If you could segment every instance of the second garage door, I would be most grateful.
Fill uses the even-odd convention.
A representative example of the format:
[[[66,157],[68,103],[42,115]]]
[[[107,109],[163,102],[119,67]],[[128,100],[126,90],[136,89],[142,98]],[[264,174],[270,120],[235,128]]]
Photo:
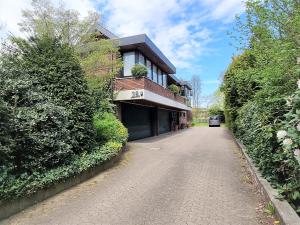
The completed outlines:
[[[171,130],[170,121],[170,111],[159,109],[158,112],[159,129],[159,134],[165,133],[170,131]]]
[[[122,121],[124,125],[128,130],[129,136],[129,140],[134,140],[148,137],[152,136],[151,117],[151,109],[147,107],[144,107],[136,105],[127,104],[123,104],[122,107]]]

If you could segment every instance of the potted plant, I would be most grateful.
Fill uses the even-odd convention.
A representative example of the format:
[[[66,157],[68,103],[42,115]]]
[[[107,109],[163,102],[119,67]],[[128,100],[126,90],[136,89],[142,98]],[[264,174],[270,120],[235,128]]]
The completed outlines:
[[[174,95],[178,95],[180,91],[180,89],[177,85],[173,84],[172,84],[167,88],[172,92],[173,92]]]
[[[133,77],[135,77],[139,78],[147,76],[148,70],[147,72],[147,68],[143,65],[139,64],[135,64],[132,68],[131,71]]]

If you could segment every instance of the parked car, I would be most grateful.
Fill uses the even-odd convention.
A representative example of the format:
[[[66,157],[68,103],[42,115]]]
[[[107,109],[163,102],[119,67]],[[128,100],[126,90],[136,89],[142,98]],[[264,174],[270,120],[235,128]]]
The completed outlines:
[[[217,116],[213,116],[209,117],[209,122],[208,120],[209,127],[220,127],[221,123],[220,117],[216,115]]]

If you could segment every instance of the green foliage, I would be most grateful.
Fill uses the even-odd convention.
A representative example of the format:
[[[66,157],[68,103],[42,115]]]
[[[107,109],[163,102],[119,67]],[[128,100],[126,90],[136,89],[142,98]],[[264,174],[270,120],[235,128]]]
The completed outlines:
[[[178,95],[180,93],[180,89],[177,85],[173,84],[171,84],[168,88],[170,91],[174,93],[174,95]]]
[[[297,209],[300,214],[300,149],[300,113],[299,109],[300,103],[300,90],[298,89],[293,95],[293,96],[289,98],[287,102],[289,107],[291,105],[289,112],[285,114],[285,118],[282,123],[280,130],[277,135],[281,146],[277,151],[277,155],[279,156],[278,161],[280,162],[280,166],[278,169],[281,174],[281,176],[285,178],[286,182],[279,188],[281,195],[290,200],[291,204]],[[284,132],[283,136],[280,135],[280,132]],[[298,86],[300,83],[300,81],[298,81]]]
[[[31,173],[36,171],[49,169],[67,162],[75,154],[89,150],[93,143],[93,134],[92,119],[93,109],[91,100],[80,64],[76,58],[72,49],[66,45],[62,45],[59,41],[51,39],[31,39],[28,41],[21,39],[13,38],[10,45],[5,48],[1,56],[0,81],[0,96],[10,110],[12,116],[10,121],[13,144],[6,155],[9,157],[7,164],[13,167],[15,173],[21,173],[25,171]]]
[[[114,110],[112,101],[113,97],[112,78],[119,73],[122,64],[118,49],[113,42],[105,40],[99,40],[100,34],[95,32],[99,18],[97,13],[91,13],[88,18],[81,20],[77,11],[67,10],[62,7],[56,8],[47,0],[32,0],[33,10],[23,10],[23,21],[19,24],[22,31],[34,36],[26,40],[14,37],[2,49],[0,56],[0,200],[10,200],[29,195],[78,174],[102,163],[119,154],[122,147],[126,142],[128,136],[126,128],[111,114]],[[97,130],[97,136],[93,125],[93,121]],[[94,111],[98,112],[93,119]]]
[[[62,43],[68,44],[74,46],[79,45],[85,41],[90,38],[91,34],[93,34],[97,28],[99,24],[100,16],[97,12],[89,12],[87,17],[82,18],[79,12],[74,10],[66,9],[65,4],[62,0],[59,6],[55,7],[53,3],[49,0],[31,0],[31,9],[22,10],[22,21],[18,24],[21,31],[27,33],[28,36],[34,36],[40,38],[52,38],[50,39],[59,38]]]
[[[96,111],[107,112],[113,113],[115,106],[113,103],[114,94],[113,85],[113,78],[119,73],[122,66],[122,62],[118,47],[116,47],[115,43],[109,40],[97,40],[95,36],[93,40],[92,37],[89,42],[83,44],[80,48],[76,48],[79,54],[79,58],[82,68],[84,69],[90,92],[93,98],[94,108],[95,106]]]
[[[213,105],[209,107],[208,112],[209,116],[219,115],[224,116],[224,112],[219,105]]]
[[[10,109],[8,108],[6,103],[1,100],[0,101],[0,165],[8,165],[10,162],[11,155],[12,153],[11,149],[15,147],[13,145],[14,143],[12,137],[12,125],[11,121],[12,117],[12,113]]]
[[[241,39],[245,44],[242,49],[242,54],[234,59],[225,74],[222,87],[225,97],[225,113],[227,125],[245,145],[250,155],[266,179],[270,181],[280,192],[282,196],[288,200],[298,213],[300,213],[300,204],[299,197],[300,189],[299,166],[292,153],[283,150],[276,139],[276,132],[281,125],[281,121],[285,121],[283,129],[287,130],[289,137],[299,143],[298,134],[294,125],[298,120],[297,114],[300,104],[295,105],[295,110],[285,115],[289,111],[285,99],[296,91],[296,82],[300,75],[299,67],[296,63],[296,59],[300,54],[300,45],[299,41],[300,29],[300,3],[296,1],[283,0],[257,1],[248,0],[246,4],[246,20],[239,20],[237,26],[242,35]]]
[[[135,64],[132,68],[131,71],[133,76],[136,77],[143,77],[147,76],[147,72],[148,74],[147,68],[143,65],[139,64]]]
[[[128,136],[128,132],[127,130],[121,122],[116,118],[114,114],[110,113],[106,113],[100,114],[102,113],[96,113],[93,118],[93,122],[97,135],[97,141],[101,143],[109,141],[114,141],[118,143],[124,144],[127,142]]]
[[[275,215],[275,208],[271,201],[266,205],[265,210],[268,214],[272,216]]]
[[[70,160],[70,164],[64,165],[42,172],[37,171],[30,174],[24,173],[19,176],[15,176],[8,170],[0,170],[0,200],[10,200],[25,196],[29,196],[34,193],[41,189],[49,187],[56,183],[63,181],[68,178],[79,174],[89,169],[105,162],[110,159],[119,154],[122,148],[122,144],[114,141],[110,141],[99,147],[95,148],[91,153],[84,152],[79,155],[74,155]]]

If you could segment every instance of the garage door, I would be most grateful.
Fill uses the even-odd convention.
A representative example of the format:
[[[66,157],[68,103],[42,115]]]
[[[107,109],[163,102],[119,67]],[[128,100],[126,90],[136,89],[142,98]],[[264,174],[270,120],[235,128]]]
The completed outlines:
[[[152,136],[151,121],[151,113],[150,108],[134,105],[127,104],[123,104],[122,107],[122,121],[124,125],[128,130],[129,134],[129,140],[134,140],[148,137]]]
[[[170,111],[164,110],[159,110],[158,112],[159,128],[159,134],[165,133],[170,131],[171,130],[170,123]]]

